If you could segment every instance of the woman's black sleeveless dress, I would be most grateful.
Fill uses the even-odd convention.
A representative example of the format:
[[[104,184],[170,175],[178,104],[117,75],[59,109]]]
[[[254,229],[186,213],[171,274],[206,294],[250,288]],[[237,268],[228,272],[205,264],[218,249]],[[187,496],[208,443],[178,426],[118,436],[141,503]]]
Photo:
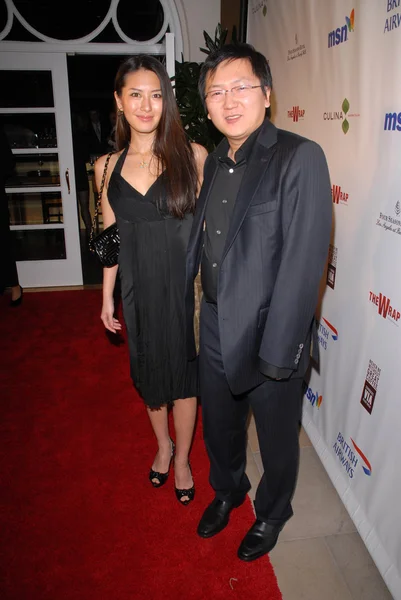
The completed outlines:
[[[182,220],[172,217],[167,210],[164,172],[160,175],[144,196],[134,188],[122,177],[121,171],[128,151],[127,147],[119,158],[110,179],[108,190],[108,198],[115,215],[120,234],[119,270],[124,318],[129,342],[131,374],[134,384],[147,406],[156,408],[180,398],[192,397],[198,395],[198,386],[196,361],[188,362],[186,358],[184,331],[184,297],[186,252],[193,216],[189,214]]]

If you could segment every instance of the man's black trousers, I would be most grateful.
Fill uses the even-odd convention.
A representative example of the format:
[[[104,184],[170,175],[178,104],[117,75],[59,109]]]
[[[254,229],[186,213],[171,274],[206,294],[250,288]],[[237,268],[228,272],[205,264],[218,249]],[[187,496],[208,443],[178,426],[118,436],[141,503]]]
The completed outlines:
[[[240,396],[232,395],[224,371],[219,340],[217,306],[203,301],[200,320],[200,377],[202,412],[205,443],[210,461],[210,482],[218,498],[236,503],[242,500],[251,487],[245,471],[247,438],[246,427],[250,406],[254,415],[264,472],[256,493],[255,504],[257,518],[274,525],[284,524],[292,515],[291,500],[295,489],[299,459],[299,425],[301,417],[302,393],[302,378],[278,381],[268,380],[257,387]]]

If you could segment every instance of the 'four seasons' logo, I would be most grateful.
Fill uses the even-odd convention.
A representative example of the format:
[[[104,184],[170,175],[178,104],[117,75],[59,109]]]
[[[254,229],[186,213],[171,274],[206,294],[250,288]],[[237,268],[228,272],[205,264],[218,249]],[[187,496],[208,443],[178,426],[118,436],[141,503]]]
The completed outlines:
[[[389,214],[379,213],[379,217],[376,221],[376,225],[377,225],[388,231],[401,235],[401,205],[400,201],[397,201],[394,207],[394,211],[395,217]]]
[[[298,34],[295,34],[295,45],[287,51],[287,62],[290,61],[303,57],[306,53],[306,48],[305,44],[299,43],[298,36]]]

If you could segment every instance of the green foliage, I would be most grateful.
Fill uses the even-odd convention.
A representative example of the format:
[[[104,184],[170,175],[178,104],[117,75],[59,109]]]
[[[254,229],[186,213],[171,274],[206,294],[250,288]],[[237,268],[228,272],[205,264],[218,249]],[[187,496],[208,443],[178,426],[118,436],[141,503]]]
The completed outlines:
[[[201,99],[198,92],[198,81],[202,63],[184,61],[182,62],[176,62],[175,67],[176,72],[175,79],[175,83],[176,97],[179,110],[185,130],[190,140],[206,147],[209,152],[213,150],[222,137],[208,118]],[[220,48],[226,43],[228,30],[223,30],[219,22],[215,30],[214,41],[206,31],[203,32],[206,48],[200,48],[201,51],[208,55],[212,52]],[[237,43],[237,34],[235,26],[232,33],[232,42]]]
[[[196,142],[206,147],[209,151],[213,150],[214,146],[209,127],[207,116],[198,92],[198,82],[201,64],[194,62],[176,62],[176,74],[175,79],[176,97],[179,110],[184,128],[191,142]]]
[[[228,30],[226,29],[223,30],[220,22],[215,29],[215,37],[213,41],[206,31],[203,32],[206,48],[200,48],[201,51],[208,55],[212,52],[219,49],[227,43]],[[232,43],[238,43],[237,31],[235,25],[232,32],[231,39]]]

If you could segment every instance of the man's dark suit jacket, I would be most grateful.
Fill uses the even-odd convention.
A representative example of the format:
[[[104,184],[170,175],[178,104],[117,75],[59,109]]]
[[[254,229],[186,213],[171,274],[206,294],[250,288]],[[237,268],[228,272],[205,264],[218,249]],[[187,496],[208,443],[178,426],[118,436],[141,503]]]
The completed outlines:
[[[100,155],[110,151],[111,149],[108,145],[108,135],[110,131],[110,127],[106,127],[103,121],[100,122],[101,128],[101,137],[100,142],[98,138],[91,122],[89,122],[87,130],[87,143],[90,154],[95,155]]]
[[[217,301],[220,342],[225,374],[233,394],[242,394],[265,381],[270,368],[291,369],[292,377],[303,377],[312,354],[318,360],[318,347],[314,315],[318,299],[319,284],[325,267],[331,230],[332,212],[331,186],[325,156],[319,145],[305,138],[277,128],[266,118],[252,150],[235,204],[219,271]],[[196,354],[193,327],[194,297],[194,279],[198,273],[203,245],[203,228],[206,204],[218,167],[213,156],[209,155],[205,164],[203,185],[197,204],[187,253],[186,308],[186,334],[188,360],[194,359]]]

